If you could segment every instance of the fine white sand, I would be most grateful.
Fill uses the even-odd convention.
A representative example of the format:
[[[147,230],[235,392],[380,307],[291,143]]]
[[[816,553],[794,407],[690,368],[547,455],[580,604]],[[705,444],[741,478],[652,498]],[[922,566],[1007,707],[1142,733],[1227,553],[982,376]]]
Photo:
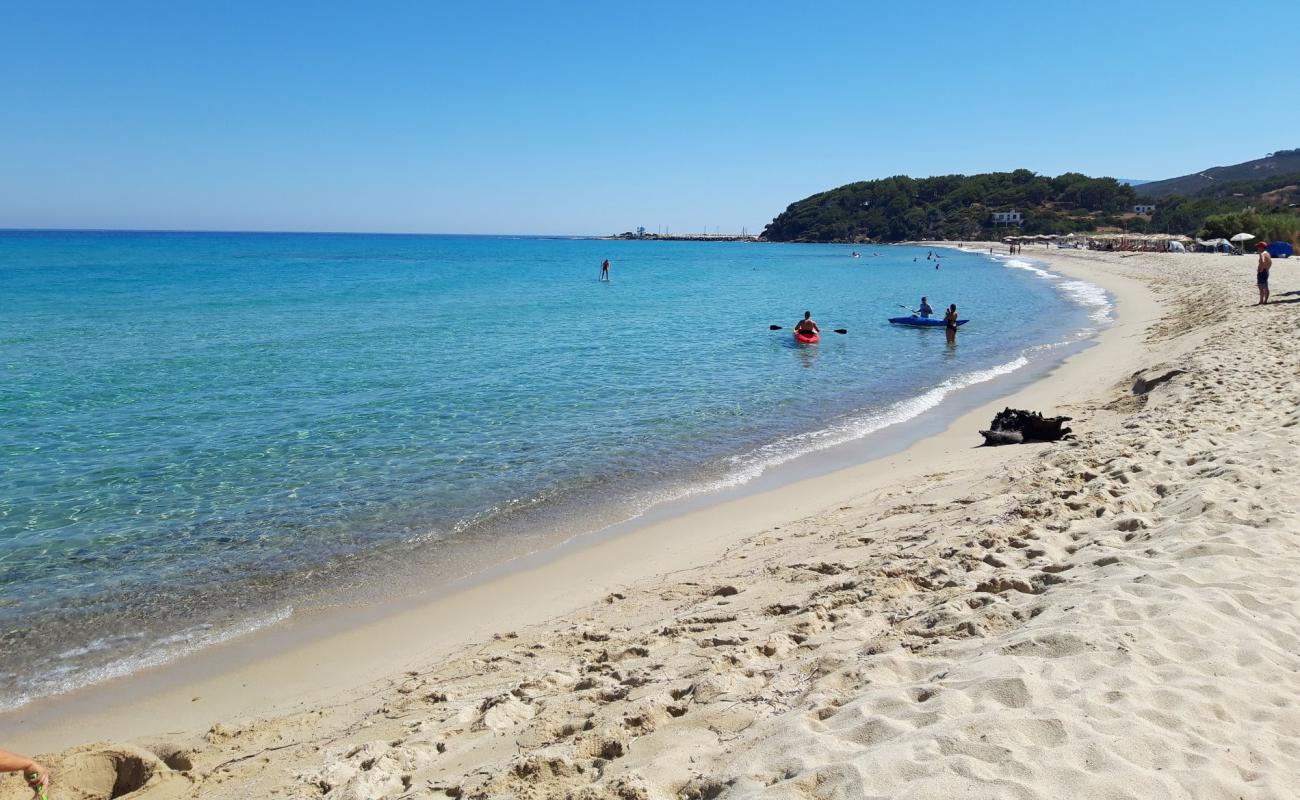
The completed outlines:
[[[1300,783],[1300,267],[1281,261],[1273,269],[1273,306],[1254,307],[1253,258],[1053,251],[1023,254],[1107,287],[1117,297],[1119,320],[1096,345],[1016,395],[962,417],[946,431],[896,456],[683,515],[466,591],[288,647],[273,657],[208,659],[209,668],[182,666],[0,718],[5,747],[50,751],[58,798],[165,797],[770,798],[1289,798]],[[1008,404],[1073,416],[1077,440],[972,450],[995,410]],[[0,799],[30,796],[15,778],[0,779]]]

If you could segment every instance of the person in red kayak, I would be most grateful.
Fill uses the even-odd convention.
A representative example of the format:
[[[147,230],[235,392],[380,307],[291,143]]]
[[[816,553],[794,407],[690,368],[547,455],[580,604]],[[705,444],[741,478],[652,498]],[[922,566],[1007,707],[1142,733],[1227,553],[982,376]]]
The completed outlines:
[[[820,332],[817,323],[811,319],[811,311],[805,311],[804,318],[794,326],[795,333],[801,333],[819,335]]]

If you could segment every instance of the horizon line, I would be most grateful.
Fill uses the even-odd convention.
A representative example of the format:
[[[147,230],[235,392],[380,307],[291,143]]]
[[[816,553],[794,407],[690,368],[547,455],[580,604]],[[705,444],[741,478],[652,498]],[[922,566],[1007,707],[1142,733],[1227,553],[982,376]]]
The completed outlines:
[[[101,228],[79,227],[16,227],[0,226],[0,233],[28,232],[35,233],[185,233],[291,235],[336,235],[421,236],[471,236],[494,237],[512,236],[532,238],[602,238],[618,234],[560,234],[488,233],[413,232],[391,231],[283,230],[194,229],[177,228]]]

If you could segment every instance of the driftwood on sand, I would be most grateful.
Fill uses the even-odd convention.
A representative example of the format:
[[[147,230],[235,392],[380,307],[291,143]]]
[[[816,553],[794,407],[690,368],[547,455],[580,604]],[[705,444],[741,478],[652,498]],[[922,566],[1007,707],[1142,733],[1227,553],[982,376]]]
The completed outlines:
[[[994,417],[989,430],[981,430],[986,446],[995,446],[1007,444],[1016,444],[1029,441],[1056,441],[1071,436],[1071,429],[1063,425],[1072,419],[1066,416],[1044,417],[1041,413],[1018,409],[1005,408]]]

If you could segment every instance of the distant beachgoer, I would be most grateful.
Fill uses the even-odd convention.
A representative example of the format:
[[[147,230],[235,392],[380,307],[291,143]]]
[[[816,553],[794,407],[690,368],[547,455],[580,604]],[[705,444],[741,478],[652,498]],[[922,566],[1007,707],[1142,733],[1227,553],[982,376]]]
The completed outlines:
[[[927,260],[932,260],[933,256],[933,251],[929,251],[927,254]]]
[[[816,322],[812,320],[810,311],[805,311],[804,318],[794,326],[795,332],[803,332],[819,334],[819,328]]]
[[[610,263],[608,259],[604,259],[601,267],[600,278],[601,281],[610,281],[609,270]]]
[[[958,319],[957,308],[955,304],[951,304],[946,313],[944,319],[947,339],[949,343],[955,343],[958,325],[957,324]]]
[[[927,297],[922,296],[917,313],[923,318],[929,318],[933,313],[933,309],[928,302]]]
[[[30,758],[6,751],[0,749],[0,773],[9,772],[19,772],[32,790],[38,792],[44,791],[49,786],[49,777],[47,768]]]
[[[1270,294],[1268,283],[1272,260],[1270,254],[1267,250],[1268,242],[1262,241],[1256,244],[1256,249],[1259,255],[1257,266],[1257,283],[1260,299],[1258,304],[1267,304]]]

